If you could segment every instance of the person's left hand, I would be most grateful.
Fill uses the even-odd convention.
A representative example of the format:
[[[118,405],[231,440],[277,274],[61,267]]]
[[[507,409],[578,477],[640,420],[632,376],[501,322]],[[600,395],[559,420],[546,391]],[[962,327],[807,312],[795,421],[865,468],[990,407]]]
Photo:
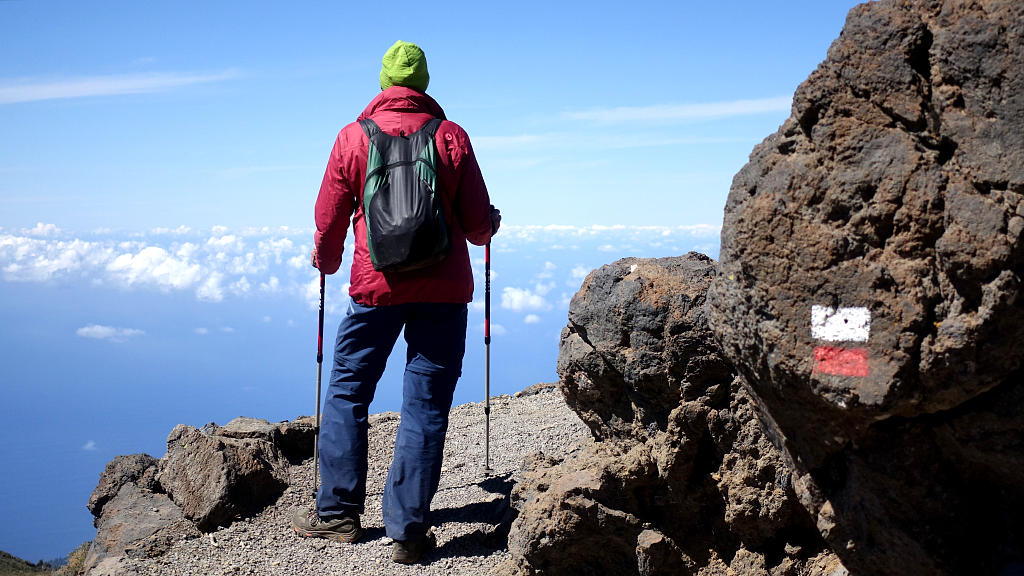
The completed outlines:
[[[311,263],[312,267],[317,268],[318,268],[317,261],[317,252],[315,248],[316,247],[314,247],[311,252]]]
[[[491,208],[490,217],[492,229],[492,236],[497,232],[500,227],[501,219],[501,215],[500,211],[492,205]]]

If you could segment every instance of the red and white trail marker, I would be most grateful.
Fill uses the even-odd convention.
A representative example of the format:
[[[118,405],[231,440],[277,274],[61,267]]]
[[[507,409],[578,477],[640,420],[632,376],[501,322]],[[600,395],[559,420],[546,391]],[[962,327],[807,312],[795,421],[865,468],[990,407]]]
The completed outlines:
[[[811,330],[813,339],[829,342],[868,342],[870,330],[870,311],[866,308],[860,307],[835,308],[824,306],[812,306],[811,315]],[[814,351],[815,366],[813,372],[852,377],[865,377],[869,375],[869,351],[862,347],[833,346],[817,346]]]

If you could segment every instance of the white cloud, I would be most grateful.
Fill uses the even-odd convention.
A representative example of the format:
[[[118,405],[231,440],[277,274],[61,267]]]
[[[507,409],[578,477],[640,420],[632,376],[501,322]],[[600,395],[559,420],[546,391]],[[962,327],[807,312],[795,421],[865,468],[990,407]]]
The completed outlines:
[[[196,253],[198,249],[198,246],[194,244],[186,242],[178,247],[175,254],[179,259],[187,260],[193,257]]]
[[[80,448],[84,451],[97,451],[97,445],[94,440],[89,440]]]
[[[555,286],[553,282],[546,284],[538,282],[536,285],[535,283],[534,292],[542,297],[552,290]]]
[[[136,254],[122,254],[109,263],[106,268],[117,279],[129,286],[137,284],[152,284],[165,289],[183,289],[193,286],[200,278],[200,266],[183,259],[175,258],[162,248],[148,245]]]
[[[793,100],[789,95],[770,98],[701,103],[604,108],[566,112],[566,117],[576,120],[592,121],[601,124],[615,124],[641,122],[693,121],[762,114],[789,112]]]
[[[78,240],[68,241],[53,241],[17,236],[0,236],[0,262],[3,266],[4,279],[10,281],[48,282],[97,265],[104,265],[113,255],[112,249],[97,244]]]
[[[290,254],[295,252],[295,246],[291,240],[286,238],[282,239],[272,239],[258,242],[258,252],[263,256],[269,259],[270,256],[273,256],[273,261],[278,264],[282,261],[283,254]]]
[[[490,329],[491,327],[491,336],[503,336],[507,334],[507,329],[503,325],[497,324],[492,323]]]
[[[524,317],[524,323],[529,324],[535,324],[540,322],[541,318],[534,314],[529,314]]]
[[[279,292],[280,288],[280,283],[279,279],[275,276],[271,276],[267,281],[260,284],[260,290],[267,293],[275,293]]]
[[[184,225],[180,225],[179,227],[173,229],[169,228],[155,228],[151,230],[151,233],[155,235],[169,235],[180,236],[188,234],[191,232],[191,228]]]
[[[501,297],[501,307],[507,309],[515,311],[520,311],[535,310],[539,311],[551,309],[551,305],[546,301],[542,294],[526,289],[511,287],[507,287],[503,289]]]
[[[546,261],[542,272],[538,273],[537,277],[544,279],[553,277],[553,272],[557,269],[557,265],[556,265],[550,261]]]
[[[117,343],[124,342],[131,338],[141,336],[146,333],[142,330],[93,324],[77,329],[76,334],[81,337],[93,339],[104,340]]]
[[[263,316],[262,320],[264,323],[268,323],[272,322],[272,318],[273,317],[267,315]]]
[[[235,251],[241,250],[244,246],[244,242],[239,238],[234,235],[224,235],[217,237],[212,237],[207,240],[207,246],[211,248],[222,252]]]
[[[25,230],[24,229],[23,233],[30,236],[43,237],[53,236],[60,233],[60,229],[55,225],[51,223],[46,223],[38,222],[34,228]]]
[[[28,78],[0,81],[0,104],[9,104],[58,99],[164,92],[178,87],[222,81],[238,75],[233,71],[225,71],[212,73],[176,73],[170,72],[158,73],[111,75],[44,80],[36,78]]]
[[[201,335],[206,335],[210,332],[207,328],[203,327],[199,327],[194,330],[194,334]]]
[[[229,233],[223,226],[212,231],[188,230],[179,228],[135,233],[114,232],[103,236],[89,235],[90,240],[68,239],[68,232],[47,236],[29,236],[30,229],[0,232],[0,281],[60,283],[129,290],[185,291],[202,301],[217,302],[239,298],[264,298],[281,295],[305,303],[315,311],[318,301],[318,274],[308,265],[309,230],[268,227]],[[498,259],[509,266],[491,270],[493,298],[505,308],[538,315],[562,304],[554,291],[576,288],[592,267],[605,263],[618,251],[637,255],[666,256],[697,249],[714,256],[721,227],[710,225],[682,226],[567,225],[509,226],[501,231],[507,236],[502,244],[518,255]],[[327,313],[342,312],[347,304],[348,265],[328,282]],[[472,304],[474,311],[483,306],[483,271],[482,250],[473,250],[473,270],[477,285],[477,301]],[[52,231],[51,225],[36,225],[39,233]],[[518,254],[531,256],[521,263]]]
[[[306,301],[310,308],[315,310],[319,309],[320,294],[319,281],[319,276],[311,278],[304,286],[303,299]]]
[[[251,290],[251,286],[245,275],[238,280],[231,284],[231,290],[235,295],[244,296],[248,295]]]
[[[300,254],[288,259],[287,262],[288,266],[295,269],[301,269],[306,267],[310,265],[310,256],[307,254]]]
[[[208,276],[202,284],[196,291],[196,295],[199,300],[211,302],[219,302],[223,300],[223,288],[221,284],[224,277],[221,273],[214,272]]]
[[[228,326],[224,326],[220,328],[220,331],[227,334],[233,334],[236,330],[232,327]]]

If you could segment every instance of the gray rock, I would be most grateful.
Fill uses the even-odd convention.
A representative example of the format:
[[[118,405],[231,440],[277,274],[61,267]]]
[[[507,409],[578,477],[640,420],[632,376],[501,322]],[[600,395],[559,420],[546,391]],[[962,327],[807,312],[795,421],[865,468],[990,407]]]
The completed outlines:
[[[102,516],[96,519],[97,534],[91,545],[83,566],[84,571],[93,570],[92,574],[106,573],[99,565],[110,565],[118,558],[127,554],[146,557],[154,557],[163,554],[172,542],[191,529],[191,523],[184,520],[181,512],[165,494],[150,492],[133,483],[125,483],[113,498],[104,503]]]
[[[1024,553],[1024,527],[1006,509],[1024,509],[1024,475],[1020,466],[1024,407],[1020,390],[1024,323],[1021,288],[1024,257],[1024,4],[1018,1],[888,0],[855,6],[827,58],[796,92],[791,119],[758,146],[732,183],[723,224],[720,273],[708,295],[711,325],[724,351],[755,392],[767,430],[795,469],[794,488],[826,541],[854,574],[996,574],[1007,561]],[[839,329],[843,321],[859,330]]]
[[[147,454],[117,455],[112,461],[108,463],[88,501],[87,508],[98,519],[103,513],[103,508],[107,502],[116,496],[122,487],[128,484],[135,484],[144,490],[153,491],[158,491],[158,485],[155,479],[157,468],[157,460]]]
[[[161,461],[158,480],[187,518],[193,521],[200,530],[207,531],[229,524],[238,517],[256,513],[279,496],[288,486],[287,461],[274,444],[261,438],[246,437],[238,438],[206,434],[191,426],[179,425],[170,434],[167,441],[167,454]]]

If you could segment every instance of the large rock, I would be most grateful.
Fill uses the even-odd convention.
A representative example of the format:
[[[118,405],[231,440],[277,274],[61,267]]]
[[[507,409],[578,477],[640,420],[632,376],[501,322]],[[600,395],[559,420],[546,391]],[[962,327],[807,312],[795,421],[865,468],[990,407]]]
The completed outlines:
[[[315,418],[307,416],[290,421],[271,423],[266,420],[248,417],[238,417],[222,427],[213,426],[210,430],[214,435],[227,438],[242,439],[261,439],[276,445],[283,456],[293,463],[298,463],[313,456],[314,451],[315,427]]]
[[[598,439],[615,438],[621,440],[642,439],[649,429],[665,429],[669,415],[679,404],[681,399],[693,400],[720,384],[727,387],[731,377],[731,369],[718,350],[706,327],[704,295],[715,273],[715,265],[707,256],[692,253],[686,257],[657,259],[623,259],[588,277],[570,305],[568,326],[562,332],[558,365],[561,388],[569,405],[576,411]]]
[[[720,353],[705,320],[705,294],[715,274],[715,263],[705,256],[692,253],[683,257],[653,260],[625,259],[592,272],[571,302],[568,327],[562,333],[559,358],[560,390],[598,439],[575,457],[557,465],[542,458],[531,461],[513,495],[520,512],[508,536],[513,560],[502,569],[508,574],[705,574],[717,566],[743,576],[774,570],[772,574],[823,574],[809,568],[820,553],[832,558],[791,486],[789,467],[762,431],[754,404]]]
[[[144,453],[117,457],[108,464],[89,500],[89,509],[94,515],[97,534],[90,546],[82,570],[94,574],[105,573],[101,565],[114,565],[121,556],[136,556],[151,557],[163,554],[173,542],[197,532],[155,481],[158,461]]]
[[[200,530],[208,531],[227,524],[239,516],[255,514],[272,502],[288,487],[287,469],[288,463],[275,444],[259,437],[247,437],[235,438],[217,435],[215,426],[212,434],[186,425],[179,425],[173,429],[167,440],[167,453],[162,460],[158,481],[182,510],[183,514],[195,523]]]
[[[1021,390],[1024,326],[1021,286],[1024,261],[1024,4],[1019,1],[885,0],[854,7],[827,58],[796,92],[791,119],[753,151],[749,164],[735,177],[727,203],[722,236],[720,273],[709,295],[711,325],[727,355],[757,395],[765,425],[798,473],[793,484],[826,540],[854,574],[992,574],[1024,550],[1024,525],[1011,510],[1024,510],[1024,394]]]
[[[90,496],[87,507],[94,517],[99,518],[103,513],[103,507],[118,494],[122,487],[128,484],[135,484],[147,491],[158,491],[158,485],[156,481],[157,460],[147,454],[117,455],[105,468],[96,487]]]

